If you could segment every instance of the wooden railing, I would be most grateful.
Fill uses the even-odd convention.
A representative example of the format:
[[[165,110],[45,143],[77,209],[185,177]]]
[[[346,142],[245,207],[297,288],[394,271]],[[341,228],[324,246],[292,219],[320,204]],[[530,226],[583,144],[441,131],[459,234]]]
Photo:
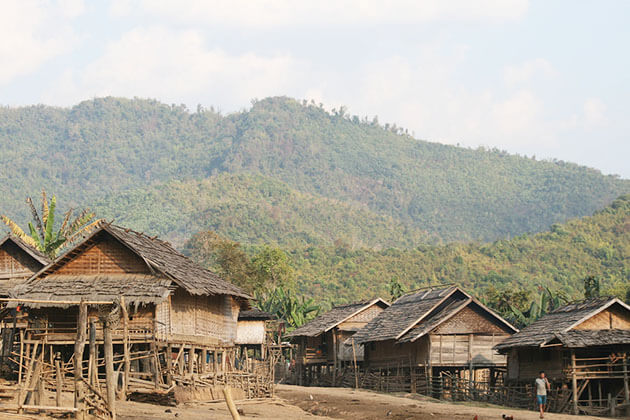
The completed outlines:
[[[71,340],[75,338],[77,333],[76,322],[48,322],[43,324],[35,323],[30,323],[25,330],[26,336],[36,340],[44,339],[48,342]],[[145,341],[153,339],[154,328],[152,320],[136,320],[129,323],[129,339],[132,341]],[[112,331],[112,336],[114,340],[121,340],[123,336],[123,329],[121,325]],[[100,323],[95,323],[96,340],[101,341],[103,338],[103,330]]]
[[[572,378],[574,373],[577,380],[590,379],[623,379],[628,377],[628,368],[630,364],[627,355],[618,355],[612,354],[607,357],[589,358],[575,358],[575,362],[568,366],[564,373],[567,378]]]

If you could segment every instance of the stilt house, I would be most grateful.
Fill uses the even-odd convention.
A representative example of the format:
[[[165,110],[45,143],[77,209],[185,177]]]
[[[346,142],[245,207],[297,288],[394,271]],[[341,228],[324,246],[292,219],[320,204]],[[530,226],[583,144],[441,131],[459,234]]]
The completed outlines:
[[[224,370],[234,363],[238,316],[241,309],[247,309],[250,296],[237,287],[223,280],[213,273],[199,266],[177,251],[167,242],[111,224],[102,224],[80,243],[32,276],[28,281],[14,289],[15,304],[22,304],[27,312],[29,325],[22,338],[27,352],[30,345],[44,346],[45,360],[58,352],[62,353],[65,361],[70,359],[77,334],[77,321],[79,302],[84,300],[88,305],[88,323],[98,324],[99,308],[124,300],[122,322],[113,332],[114,346],[127,342],[123,350],[147,355],[146,363],[133,362],[133,371],[150,373],[157,376],[159,372],[200,373],[206,371],[208,362],[216,370]],[[102,331],[97,327],[93,334],[97,346],[103,343]],[[151,360],[159,354],[164,354],[160,369]]]
[[[402,296],[353,336],[355,342],[365,345],[365,366],[370,369],[402,369],[414,372],[423,371],[431,376],[443,371],[458,373],[464,370],[473,371],[479,369],[505,368],[507,364],[506,357],[492,348],[518,330],[473,297],[456,286],[445,286],[421,290]]]
[[[265,359],[265,348],[274,338],[274,327],[277,323],[273,322],[276,318],[275,316],[266,312],[255,308],[239,312],[237,331],[236,343],[243,351],[254,350],[253,356],[263,360]]]
[[[630,306],[616,298],[602,297],[569,304],[546,315],[496,346],[501,353],[507,355],[508,364],[507,383],[531,385],[542,369],[554,387],[553,396],[558,398],[551,407],[556,411],[584,412],[590,414],[603,414],[611,409],[611,405],[629,403],[628,377],[630,346]],[[562,398],[563,388],[568,390],[567,398]]]
[[[20,283],[24,281],[50,263],[50,259],[37,250],[33,248],[14,235],[8,235],[0,240],[0,297],[8,297],[8,291]]]
[[[329,311],[319,316],[288,334],[292,341],[297,344],[296,366],[298,370],[298,382],[303,383],[306,375],[307,383],[316,375],[320,374],[322,369],[333,369],[333,378],[340,364],[363,361],[363,346],[356,344],[354,354],[344,344],[349,338],[388,307],[388,303],[382,299],[377,298],[369,301],[334,307]]]

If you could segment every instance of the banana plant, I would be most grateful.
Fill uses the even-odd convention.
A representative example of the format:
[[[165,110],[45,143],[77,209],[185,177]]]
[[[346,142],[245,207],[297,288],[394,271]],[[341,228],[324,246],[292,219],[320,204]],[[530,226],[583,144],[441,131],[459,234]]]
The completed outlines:
[[[285,321],[291,329],[299,327],[317,316],[320,310],[320,306],[314,303],[314,298],[297,297],[291,290],[286,290],[279,287],[266,292],[255,292],[258,308],[264,311],[274,314]]]
[[[547,287],[540,287],[541,293],[534,298],[528,310],[524,312],[520,310],[512,305],[510,305],[510,309],[518,324],[525,326],[530,324],[546,314],[560,307],[569,301],[568,297],[563,292],[553,292]]]
[[[87,209],[80,212],[78,216],[71,220],[74,212],[72,208],[65,213],[60,228],[55,232],[56,198],[53,194],[49,202],[45,191],[42,191],[41,208],[41,218],[30,196],[26,200],[33,220],[28,223],[28,234],[14,221],[5,215],[1,215],[0,219],[8,226],[13,234],[28,244],[51,258],[55,258],[60,250],[74,243],[101,221],[95,219],[95,214]]]

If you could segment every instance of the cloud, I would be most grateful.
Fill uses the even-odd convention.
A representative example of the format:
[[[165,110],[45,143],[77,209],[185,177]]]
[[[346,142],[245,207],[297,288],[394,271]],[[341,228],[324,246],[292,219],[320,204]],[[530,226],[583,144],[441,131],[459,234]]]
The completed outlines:
[[[194,30],[177,31],[158,26],[135,28],[108,45],[103,55],[83,68],[68,70],[51,91],[46,94],[45,100],[62,101],[67,104],[83,99],[87,96],[134,96],[158,98],[167,102],[186,103],[218,104],[232,109],[245,106],[252,98],[285,93],[295,84],[296,75],[301,74],[299,62],[286,55],[262,56],[251,52],[233,55],[221,49],[206,47],[204,37]]]
[[[504,70],[504,80],[509,85],[519,84],[531,81],[536,76],[540,76],[548,78],[555,76],[557,72],[551,63],[542,58],[535,58],[537,59],[527,61],[519,65],[515,65],[507,66]]]
[[[2,10],[0,14],[0,66],[0,84],[5,84],[20,76],[33,72],[50,59],[69,51],[76,45],[77,39],[69,24],[69,20],[78,16],[83,12],[82,1],[69,0],[52,3],[30,0],[10,0],[2,3]]]
[[[193,22],[208,25],[244,26],[253,27],[265,27],[340,24],[408,24],[432,21],[484,21],[488,20],[499,21],[510,20],[522,17],[528,10],[528,0],[478,0],[474,2],[467,0],[422,0],[402,0],[387,2],[372,0],[321,0],[315,1],[269,0],[254,1],[246,0],[235,0],[228,2],[217,0],[184,0],[176,2],[165,0],[117,0],[112,4],[111,11],[113,15],[125,15],[133,13],[146,14],[189,23]]]
[[[601,99],[597,98],[590,98],[583,103],[584,122],[587,127],[601,126],[607,123],[606,110],[608,109]]]

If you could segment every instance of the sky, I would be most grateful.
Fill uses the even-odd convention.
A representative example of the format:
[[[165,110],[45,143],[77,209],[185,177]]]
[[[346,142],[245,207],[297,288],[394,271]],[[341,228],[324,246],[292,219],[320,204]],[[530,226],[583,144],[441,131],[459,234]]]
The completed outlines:
[[[469,147],[493,147],[540,159],[559,159],[595,167],[605,173],[630,178],[630,24],[630,1],[424,0],[328,0],[306,1],[284,0],[123,0],[105,1],[61,0],[57,1],[3,0],[0,4],[0,104],[12,106],[44,104],[68,107],[95,97],[112,96],[154,98],[166,103],[185,104],[193,111],[199,104],[229,113],[249,108],[252,99],[281,95],[323,103],[327,110],[344,105],[349,113],[403,126],[420,139]]]

